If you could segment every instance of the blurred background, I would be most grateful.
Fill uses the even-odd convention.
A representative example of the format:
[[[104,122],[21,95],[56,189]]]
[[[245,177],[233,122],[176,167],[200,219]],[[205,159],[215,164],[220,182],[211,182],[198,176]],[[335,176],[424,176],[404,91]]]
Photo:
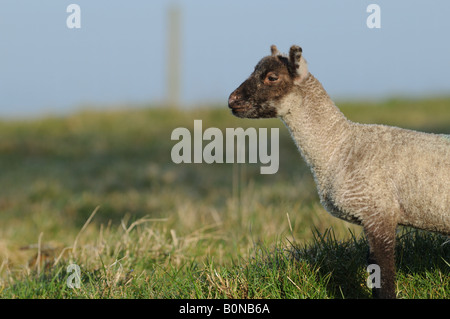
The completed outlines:
[[[417,97],[448,94],[450,87],[450,44],[448,40],[450,3],[444,0],[429,2],[424,0],[372,1],[295,1],[291,0],[271,1],[208,1],[204,0],[162,1],[133,0],[131,5],[128,1],[110,0],[61,0],[2,0],[0,8],[0,117],[31,116],[48,113],[63,113],[85,107],[108,107],[126,104],[162,104],[168,102],[184,107],[226,102],[229,93],[248,76],[259,59],[269,53],[269,45],[276,44],[282,52],[287,52],[293,43],[302,46],[311,71],[324,85],[334,99],[382,99],[394,96]],[[370,3],[377,3],[381,10],[381,29],[369,29],[365,22],[370,14],[365,11]],[[70,3],[77,3],[81,10],[81,28],[68,29],[66,21],[70,14],[65,11]]]

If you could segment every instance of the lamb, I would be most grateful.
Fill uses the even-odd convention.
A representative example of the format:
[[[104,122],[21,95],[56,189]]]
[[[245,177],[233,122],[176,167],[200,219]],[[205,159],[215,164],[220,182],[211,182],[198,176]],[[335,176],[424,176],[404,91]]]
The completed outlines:
[[[395,298],[395,238],[397,225],[402,225],[439,233],[450,236],[450,135],[432,134],[383,125],[362,124],[349,121],[336,106],[320,83],[309,71],[300,47],[293,44],[288,55],[282,55],[273,44],[270,55],[261,59],[250,76],[229,96],[228,105],[234,115],[241,118],[280,118],[288,129],[302,156],[312,171],[322,205],[331,215],[349,222],[362,226],[369,245],[368,264],[378,264],[380,271],[380,286],[372,290],[374,298]]]

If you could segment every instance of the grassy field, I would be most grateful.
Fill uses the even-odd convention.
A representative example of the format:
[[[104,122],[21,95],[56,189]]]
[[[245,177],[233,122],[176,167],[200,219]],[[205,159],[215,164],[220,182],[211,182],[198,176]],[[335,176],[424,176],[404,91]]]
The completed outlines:
[[[181,111],[153,108],[127,108],[110,111],[87,110],[66,116],[0,122],[0,297],[5,298],[369,298],[370,292],[366,285],[365,263],[367,244],[359,228],[329,216],[320,205],[312,177],[282,124],[277,120],[245,120],[234,118],[225,107]],[[194,118],[203,120],[203,128],[216,127],[225,132],[226,127],[280,127],[280,168],[275,175],[260,175],[259,164],[173,164],[170,155],[174,142],[170,137],[173,129],[184,126],[193,132]],[[447,238],[401,228],[397,250],[397,289],[399,298],[450,298],[450,244],[443,244]],[[450,99],[431,99],[418,101],[392,100],[381,103],[343,103],[340,108],[352,120],[368,123],[383,123],[432,132],[450,133]],[[80,287],[69,288],[68,282],[75,283],[71,263],[80,268]]]

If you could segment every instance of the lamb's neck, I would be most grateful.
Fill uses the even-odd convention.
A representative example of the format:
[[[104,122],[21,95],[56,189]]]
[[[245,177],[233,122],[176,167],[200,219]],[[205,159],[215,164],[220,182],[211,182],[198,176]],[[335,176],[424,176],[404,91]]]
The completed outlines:
[[[318,80],[310,74],[303,84],[294,90],[283,103],[289,106],[285,114],[280,117],[288,128],[303,157],[311,168],[316,177],[333,169],[333,165],[337,160],[333,161],[333,157],[339,153],[341,147],[350,134],[351,124],[345,117],[330,98]]]

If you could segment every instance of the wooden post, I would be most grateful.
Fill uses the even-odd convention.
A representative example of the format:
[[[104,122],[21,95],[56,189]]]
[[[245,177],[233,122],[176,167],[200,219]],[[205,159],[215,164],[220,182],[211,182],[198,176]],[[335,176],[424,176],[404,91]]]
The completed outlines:
[[[175,4],[169,7],[168,16],[168,35],[167,74],[167,103],[170,108],[178,108],[180,104],[180,93],[181,71],[181,11],[179,6]]]

